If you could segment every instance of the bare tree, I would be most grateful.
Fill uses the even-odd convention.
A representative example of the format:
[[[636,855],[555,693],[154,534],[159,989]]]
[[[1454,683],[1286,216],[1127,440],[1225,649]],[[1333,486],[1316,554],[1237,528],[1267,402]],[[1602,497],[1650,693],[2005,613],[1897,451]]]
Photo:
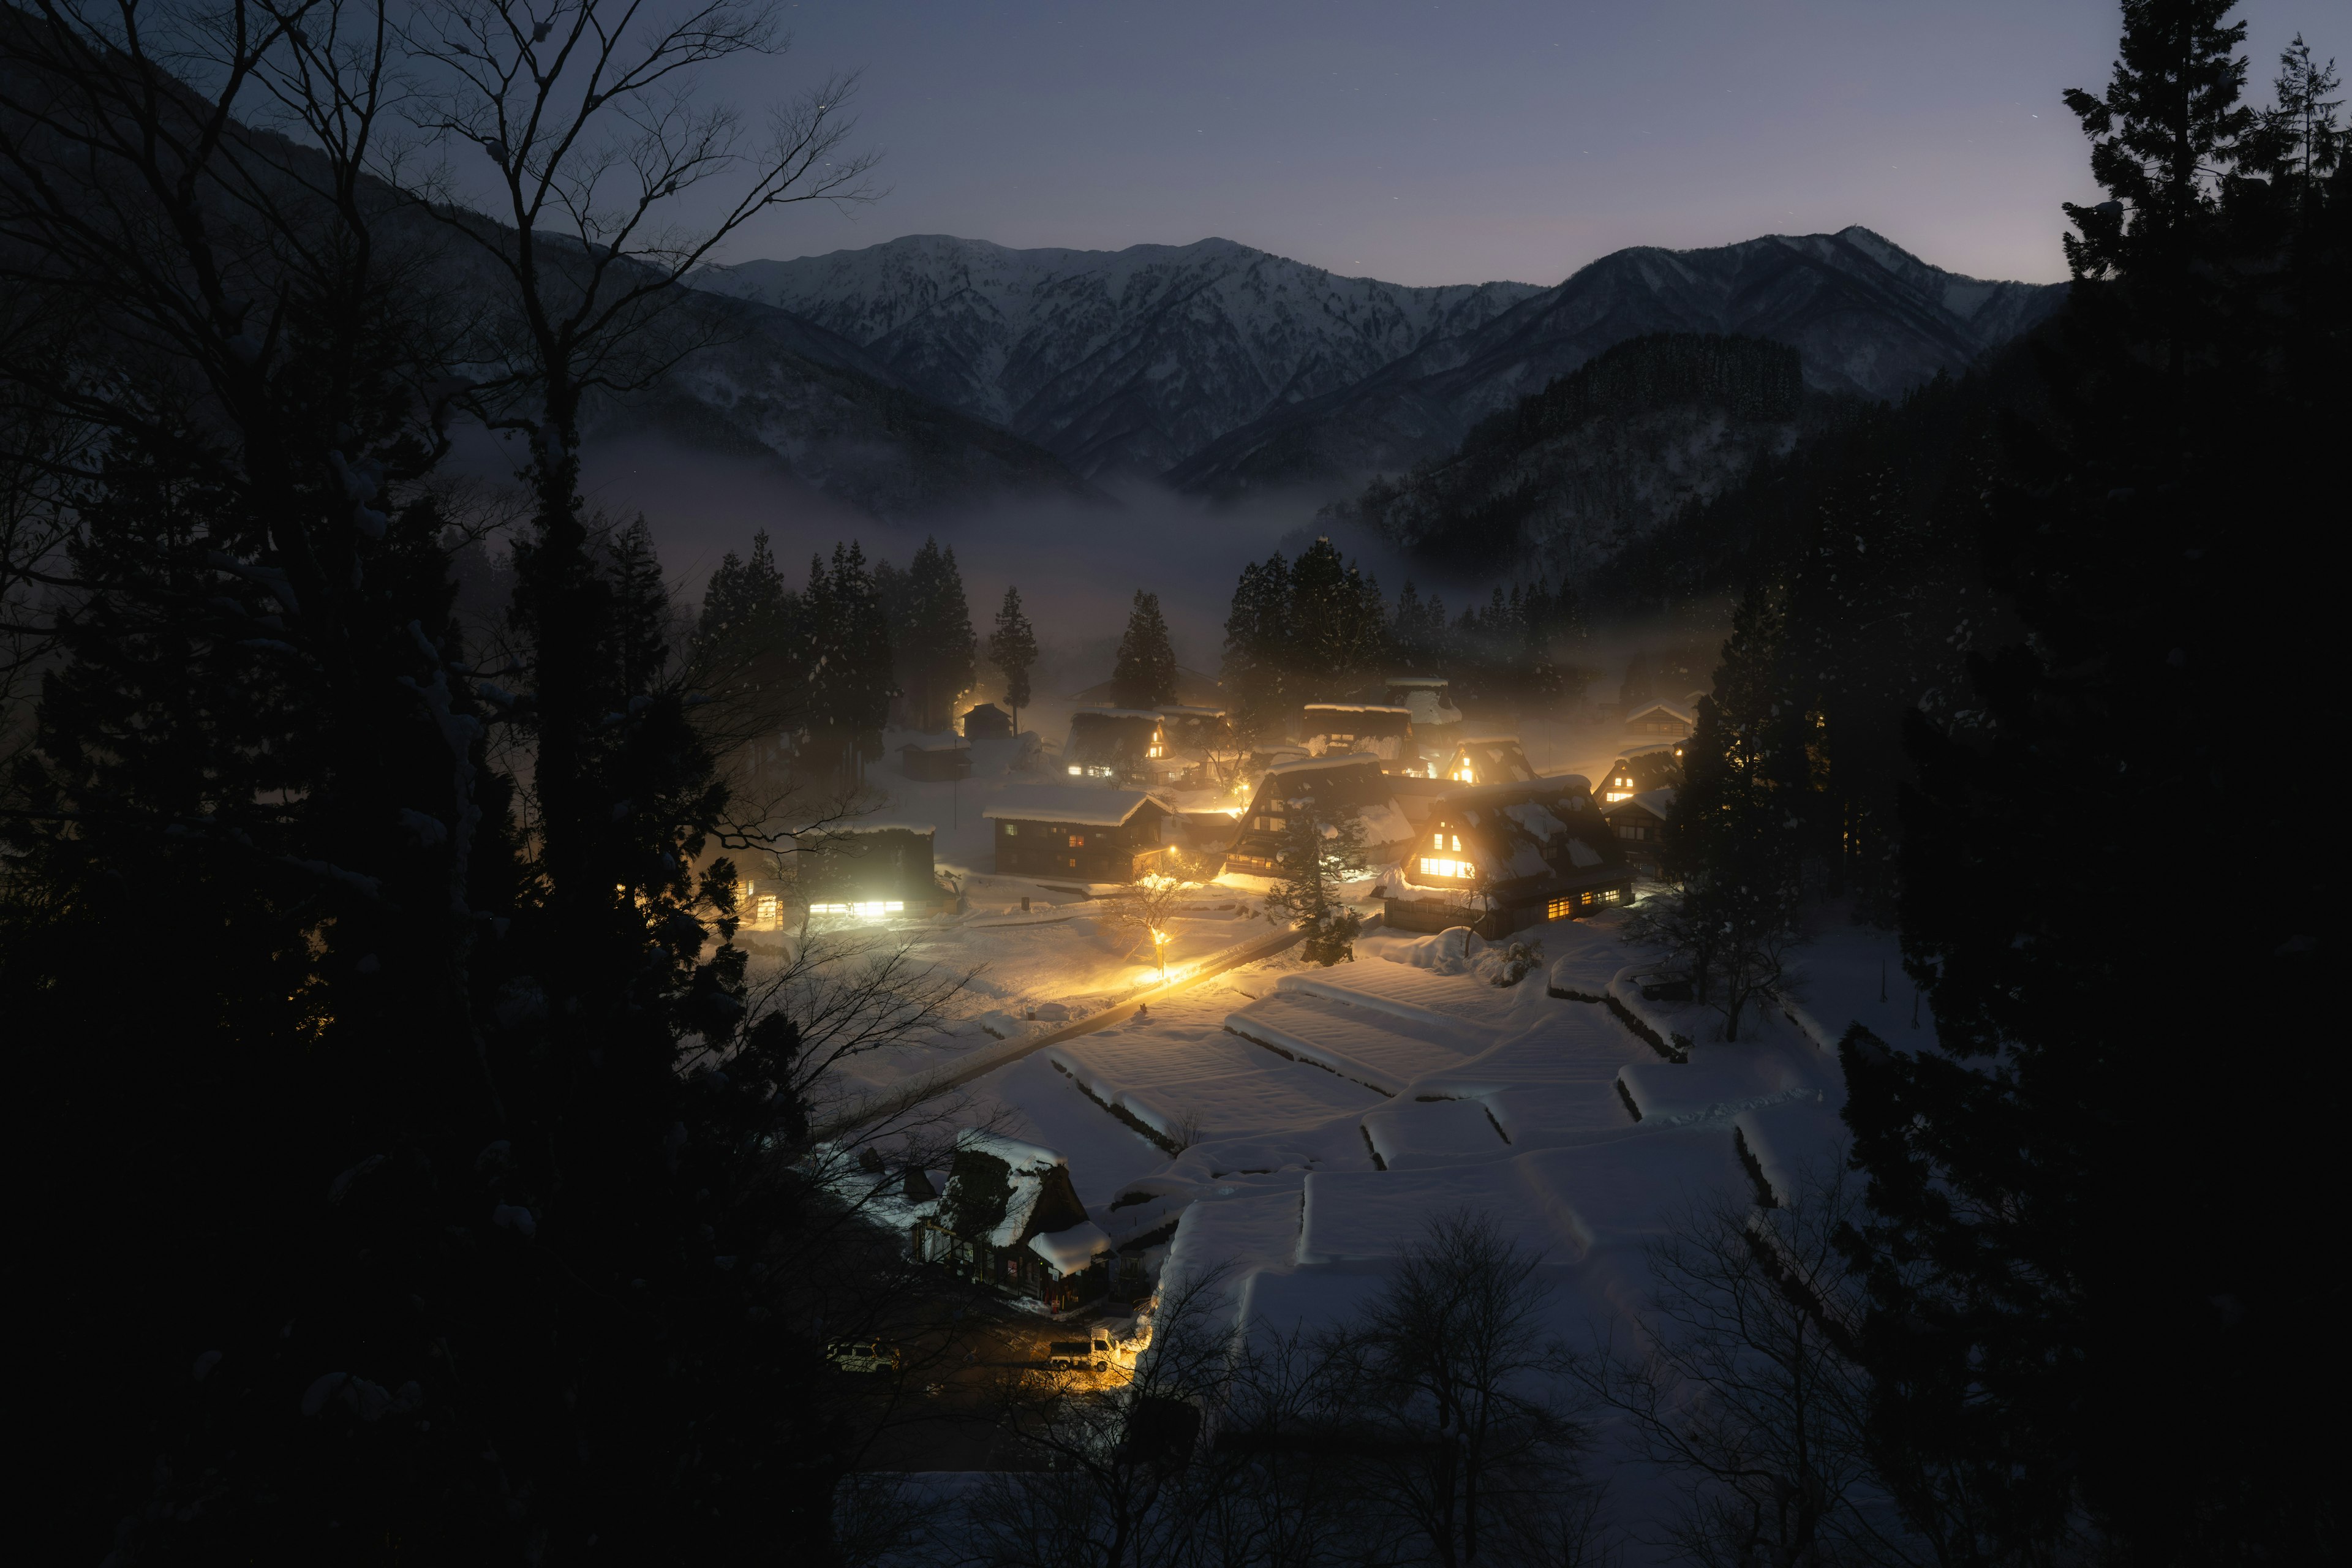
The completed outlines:
[[[1166,950],[1171,939],[1171,925],[1175,913],[1200,885],[1181,876],[1151,872],[1125,887],[1108,901],[1107,912],[1112,928],[1129,936],[1129,955],[1141,950],[1157,964],[1162,982],[1167,978]]]
[[[1557,1400],[1556,1386],[1570,1364],[1566,1348],[1545,1331],[1550,1289],[1540,1275],[1541,1258],[1513,1243],[1490,1216],[1465,1212],[1436,1219],[1399,1260],[1387,1288],[1332,1345],[1369,1463],[1381,1483],[1371,1490],[1442,1568],[1464,1568],[1486,1559],[1515,1560],[1545,1531],[1544,1514],[1576,1481],[1586,1433]]]
[[[691,0],[663,6],[635,0],[562,0],[541,12],[521,0],[440,0],[415,12],[403,33],[424,74],[413,101],[416,124],[451,156],[481,155],[494,171],[492,212],[477,215],[452,202],[431,207],[507,284],[504,325],[483,350],[468,404],[489,427],[527,433],[532,444],[527,474],[536,502],[535,535],[523,559],[523,593],[537,633],[540,821],[551,896],[566,924],[592,924],[611,878],[594,867],[604,810],[583,761],[601,720],[584,679],[605,628],[580,498],[582,417],[592,395],[635,391],[711,339],[708,321],[674,328],[687,300],[681,279],[755,216],[792,202],[861,199],[872,158],[844,154],[853,80],[833,78],[772,111],[765,141],[749,145],[739,110],[697,92],[697,71],[730,58],[780,53],[787,45],[769,0]],[[714,216],[689,227],[675,215],[721,189]]]
[[[1647,1303],[1647,1344],[1635,1350],[1611,1343],[1576,1365],[1576,1376],[1599,1404],[1623,1415],[1638,1453],[1685,1479],[1685,1504],[1668,1539],[1692,1561],[1708,1565],[1900,1563],[1936,1560],[1936,1542],[1906,1533],[1873,1469],[1867,1441],[1869,1382],[1848,1353],[1860,1321],[1859,1298],[1834,1241],[1854,1205],[1839,1161],[1808,1173],[1791,1200],[1766,1209],[1730,1196],[1692,1203],[1675,1219],[1671,1236],[1649,1248],[1654,1288]]]

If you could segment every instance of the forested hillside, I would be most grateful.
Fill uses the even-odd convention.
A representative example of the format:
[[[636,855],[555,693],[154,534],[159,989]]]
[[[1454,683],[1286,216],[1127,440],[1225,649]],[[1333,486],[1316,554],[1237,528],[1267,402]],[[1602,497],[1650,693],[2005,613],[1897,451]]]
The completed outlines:
[[[1580,582],[1686,507],[1737,483],[1759,459],[1786,448],[1803,428],[1828,424],[1837,405],[1824,395],[1807,393],[1797,350],[1758,339],[1663,332],[1630,340],[1475,426],[1452,457],[1422,464],[1399,479],[1376,479],[1353,499],[1327,509],[1327,516],[1368,524],[1443,574],[1464,576],[1511,574]]]

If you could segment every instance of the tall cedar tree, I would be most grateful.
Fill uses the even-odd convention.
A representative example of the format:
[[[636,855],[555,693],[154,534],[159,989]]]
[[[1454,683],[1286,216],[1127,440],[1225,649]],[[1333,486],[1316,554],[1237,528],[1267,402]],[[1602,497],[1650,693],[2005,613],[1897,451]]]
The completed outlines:
[[[1289,565],[1278,552],[1263,563],[1246,563],[1237,583],[1225,627],[1222,679],[1238,736],[1253,742],[1285,734],[1298,702],[1289,673],[1288,614],[1291,595]]]
[[[1013,727],[1017,734],[1019,710],[1032,700],[1031,674],[1039,654],[1034,631],[1023,608],[1017,587],[1008,585],[988,644],[988,658],[1004,676],[1004,699],[1012,710]]]
[[[862,777],[865,764],[879,755],[880,732],[888,721],[890,699],[898,695],[887,613],[858,542],[835,545],[830,568],[823,558],[813,556],[804,597],[808,637],[806,720],[813,754],[844,784]]]
[[[915,554],[906,574],[906,604],[902,615],[891,620],[898,654],[898,681],[909,703],[908,716],[915,728],[930,733],[951,726],[955,702],[971,689],[978,645],[954,552],[928,538]]]
[[[1917,784],[1904,796],[1902,923],[1907,968],[1935,1006],[1934,1046],[1847,1037],[1848,1120],[1879,1221],[1853,1238],[1874,1296],[1862,1348],[1878,1385],[1882,1471],[1956,1477],[1951,1487],[1900,1489],[1915,1518],[1950,1517],[1959,1497],[1982,1552],[2041,1561],[2085,1519],[2116,1560],[2165,1564],[2320,1560],[2335,1551],[2329,1448],[2305,1439],[2303,1417],[2342,1402],[2340,1359],[2311,1354],[2310,1327],[2333,1316],[2334,1290],[2308,1260],[2332,1173],[2324,1141],[2279,1134],[2277,1107],[2330,1102],[2336,1069],[2316,1052],[2270,1053],[2257,1090],[2203,1094],[2215,1050],[2258,1019],[2264,1038],[2322,1038],[2341,952],[2331,866],[2308,836],[2333,815],[2311,760],[2297,754],[2247,788],[2238,736],[2294,731],[2305,723],[2280,670],[2326,668],[2332,616],[2323,574],[2282,568],[2270,528],[2324,512],[2347,416],[2344,377],[2352,185],[2340,169],[2322,187],[2242,142],[2241,35],[2219,0],[2133,0],[2116,75],[2105,94],[2070,93],[2112,203],[2072,210],[2074,282],[2063,327],[2042,359],[2042,397],[2011,418],[1984,541],[1995,584],[2012,596],[2030,638],[1971,664],[1986,729],[1912,723]],[[2228,899],[2189,845],[2216,808],[2238,841],[2295,846],[2255,896]]]
[[[1155,708],[1173,702],[1177,693],[1177,663],[1157,595],[1136,591],[1130,616],[1118,649],[1112,679],[1114,700],[1122,707],[1140,709]]]
[[[1780,683],[1779,665],[1787,658],[1786,591],[1754,594],[1740,608],[1714,695],[1700,701],[1696,730],[1685,751],[1685,780],[1675,801],[1666,863],[1679,889],[1677,928],[1688,933],[1686,952],[1701,997],[1722,1014],[1725,1039],[1736,1041],[1750,1009],[1780,980],[1787,953],[1794,944],[1803,891],[1796,818],[1818,727],[1801,709],[1774,704],[1765,695]]]

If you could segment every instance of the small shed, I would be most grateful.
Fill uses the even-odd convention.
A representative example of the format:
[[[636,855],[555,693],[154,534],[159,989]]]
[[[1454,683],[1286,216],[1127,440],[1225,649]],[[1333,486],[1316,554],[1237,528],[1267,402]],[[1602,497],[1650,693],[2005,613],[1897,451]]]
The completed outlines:
[[[926,782],[948,782],[970,776],[971,763],[969,747],[960,740],[908,742],[900,750],[900,771],[908,779]]]
[[[798,900],[811,916],[924,917],[953,911],[957,896],[937,875],[934,857],[935,827],[927,822],[867,819],[802,837],[794,862]]]
[[[1106,1294],[1112,1245],[1076,1196],[1064,1155],[1049,1148],[968,1128],[959,1133],[944,1192],[930,1216],[916,1221],[912,1240],[917,1258],[1013,1296],[1035,1300],[1057,1315]]]
[[[1465,925],[1490,940],[1543,921],[1578,918],[1630,902],[1633,873],[1580,776],[1564,775],[1533,781],[1462,787],[1438,799],[1416,848],[1381,879],[1375,892],[1383,899],[1386,922],[1396,929],[1428,932]]]
[[[994,870],[1001,875],[1062,878],[1090,882],[1128,883],[1157,868],[1167,847],[1183,838],[1179,815],[1168,803],[1143,791],[1100,788],[1047,786],[1001,792],[982,811],[982,817],[993,823]]]
[[[968,710],[962,719],[962,733],[965,740],[1009,739],[1013,736],[1012,719],[1007,711],[992,703],[980,703]]]

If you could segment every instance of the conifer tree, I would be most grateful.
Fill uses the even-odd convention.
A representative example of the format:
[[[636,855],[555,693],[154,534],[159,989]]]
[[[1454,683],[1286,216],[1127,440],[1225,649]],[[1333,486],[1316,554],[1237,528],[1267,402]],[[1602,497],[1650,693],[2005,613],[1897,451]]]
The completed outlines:
[[[1157,595],[1138,589],[1135,595],[1130,616],[1117,654],[1112,679],[1115,700],[1122,707],[1143,709],[1160,707],[1174,701],[1177,691],[1177,667],[1168,628]]]
[[[1289,565],[1278,552],[1263,563],[1246,563],[1237,583],[1226,624],[1222,677],[1239,739],[1255,741],[1286,732],[1298,701],[1289,672],[1293,656],[1290,620],[1291,582]]]
[[[2324,1096],[2321,1068],[2305,1056],[2275,1060],[2263,1099],[2194,1095],[2211,1041],[2233,1037],[2243,1004],[2202,975],[2259,974],[2263,1026],[2294,1036],[2327,1027],[2336,921],[2326,878],[2290,876],[2259,898],[2208,904],[2194,875],[2147,852],[2218,798],[2241,836],[2326,816],[2331,799],[2313,770],[2285,769],[2258,790],[2234,788],[2238,735],[2288,721],[2275,662],[2322,659],[2323,595],[2231,520],[2305,515],[2330,481],[2319,459],[2347,416],[2342,377],[2316,367],[2347,341],[2344,290],[2315,280],[2347,265],[2333,181],[2303,240],[2278,228],[2276,193],[2214,175],[2240,162],[2237,33],[2211,0],[2143,0],[2126,6],[2121,64],[2105,99],[2074,94],[2111,205],[2076,210],[2075,284],[2063,329],[2043,345],[2036,395],[2009,423],[1983,527],[1984,555],[2029,637],[1971,665],[1973,721],[1913,720],[1907,739],[1918,780],[1904,797],[1901,911],[1906,967],[1932,1008],[1933,1039],[1846,1037],[1847,1116],[1875,1217],[1851,1239],[1874,1298],[1860,1345],[1876,1384],[1883,1473],[1949,1479],[1900,1489],[1915,1519],[1964,1512],[1982,1560],[2074,1553],[2162,1564],[2309,1557],[2333,1531],[2323,1465],[2295,1429],[2312,1384],[2302,1327],[2330,1310],[2301,1253],[2326,1174],[2316,1145],[2278,1137],[2266,1107]]]
[[[927,539],[913,558],[905,577],[903,610],[890,619],[898,652],[898,679],[911,703],[914,726],[928,732],[946,729],[952,721],[952,705],[971,686],[977,646],[966,597],[952,550],[940,547],[935,539]]]
[[[1004,676],[1005,699],[1012,710],[1013,731],[1019,733],[1018,713],[1032,699],[1031,673],[1039,654],[1034,631],[1023,608],[1018,588],[1008,584],[989,643],[988,656]]]
[[[1280,802],[1284,826],[1275,863],[1278,885],[1265,899],[1266,907],[1286,916],[1306,932],[1301,954],[1310,962],[1326,966],[1353,960],[1352,942],[1361,929],[1360,916],[1339,900],[1341,883],[1366,869],[1363,824],[1354,813],[1331,807],[1307,791]]]

